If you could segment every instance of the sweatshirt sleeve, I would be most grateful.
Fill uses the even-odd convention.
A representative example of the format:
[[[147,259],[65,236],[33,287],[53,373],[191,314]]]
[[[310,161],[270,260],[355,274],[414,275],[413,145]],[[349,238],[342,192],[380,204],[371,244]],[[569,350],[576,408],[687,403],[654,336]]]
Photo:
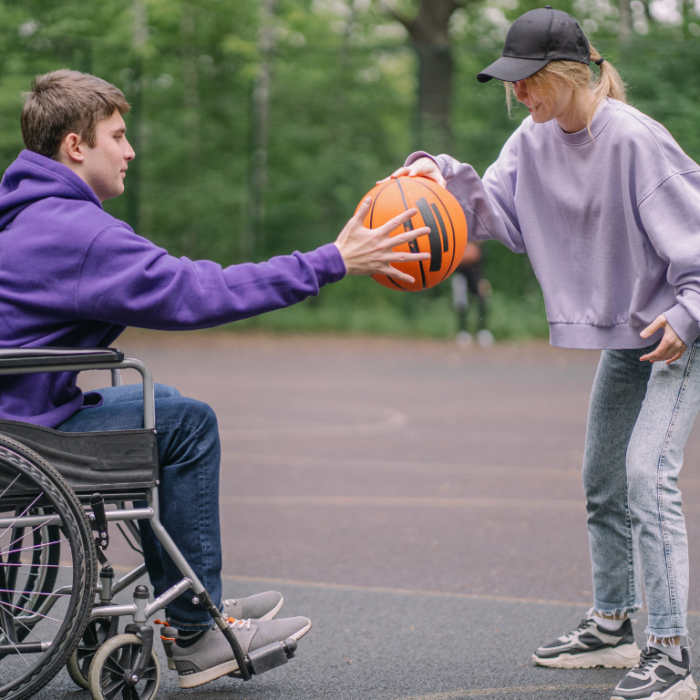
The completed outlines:
[[[645,230],[659,257],[668,263],[667,282],[674,287],[677,304],[664,313],[669,323],[686,345],[691,345],[700,335],[700,170],[691,172],[674,174],[658,186],[639,203],[639,213]]]
[[[475,241],[498,240],[515,253],[527,252],[518,222],[514,202],[514,194],[517,171],[517,158],[510,156],[507,143],[499,159],[487,170],[482,180],[471,165],[460,162],[446,154],[434,156],[424,152],[412,153],[405,162],[406,167],[421,157],[428,157],[435,161],[447,183],[447,188],[459,202],[466,216],[469,239]]]
[[[250,317],[294,304],[308,297],[317,295],[321,286],[342,279],[345,274],[344,262],[337,247],[331,243],[310,252],[277,257],[262,263],[245,263],[224,268],[211,261],[193,261],[185,257],[176,258],[123,225],[116,225],[103,230],[93,239],[82,260],[75,295],[75,310],[78,317],[118,324],[162,330],[185,330],[211,327]]]

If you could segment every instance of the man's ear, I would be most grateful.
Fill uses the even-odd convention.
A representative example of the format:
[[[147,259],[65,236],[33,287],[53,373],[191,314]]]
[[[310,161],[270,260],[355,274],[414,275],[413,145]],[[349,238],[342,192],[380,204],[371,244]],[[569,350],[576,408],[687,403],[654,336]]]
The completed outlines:
[[[69,133],[63,138],[59,147],[59,158],[70,163],[82,163],[84,160],[84,152],[86,145],[85,141],[78,135],[74,133]]]

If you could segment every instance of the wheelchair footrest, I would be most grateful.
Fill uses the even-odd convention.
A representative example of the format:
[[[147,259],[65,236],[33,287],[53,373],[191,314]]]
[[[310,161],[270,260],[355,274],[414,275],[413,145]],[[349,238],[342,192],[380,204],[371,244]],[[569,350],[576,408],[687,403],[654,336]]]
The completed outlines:
[[[296,640],[289,639],[282,642],[274,642],[248,654],[249,667],[252,674],[259,675],[279,666],[287,663],[288,659],[293,657],[297,646]]]

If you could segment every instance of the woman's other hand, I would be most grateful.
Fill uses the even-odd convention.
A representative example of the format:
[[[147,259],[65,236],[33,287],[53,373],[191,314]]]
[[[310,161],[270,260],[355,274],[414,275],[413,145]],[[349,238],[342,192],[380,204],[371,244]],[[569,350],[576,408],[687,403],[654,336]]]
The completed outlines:
[[[648,338],[663,327],[664,334],[657,348],[652,352],[641,357],[639,361],[650,361],[648,362],[664,361],[669,364],[683,356],[687,348],[685,344],[678,336],[672,328],[663,314],[661,314],[646,328],[640,334],[642,338]]]
[[[398,169],[389,177],[377,182],[383,182],[400,177],[426,177],[433,180],[442,187],[446,187],[446,182],[440,170],[435,161],[430,158],[424,157],[418,159],[409,166],[405,166]]]

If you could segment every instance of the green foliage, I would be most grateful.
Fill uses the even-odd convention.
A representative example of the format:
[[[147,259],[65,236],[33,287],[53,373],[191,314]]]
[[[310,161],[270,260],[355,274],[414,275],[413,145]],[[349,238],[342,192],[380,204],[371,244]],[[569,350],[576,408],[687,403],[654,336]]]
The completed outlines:
[[[246,235],[254,228],[250,213],[254,87],[260,64],[260,0],[0,0],[0,168],[8,167],[22,147],[19,121],[21,95],[36,74],[64,67],[95,73],[121,88],[133,105],[127,132],[138,153],[126,179],[127,193],[105,207],[173,254],[214,259],[224,265],[242,261]],[[278,0],[275,17],[265,211],[255,248],[257,258],[310,249],[334,239],[366,190],[401,164],[408,153],[423,146],[416,128],[416,59],[401,25],[388,15],[377,0]],[[692,157],[700,159],[700,135],[694,119],[700,97],[700,54],[690,15],[680,29],[645,20],[648,36],[639,36],[621,53],[617,42],[616,8],[602,0],[566,0],[556,6],[585,19],[587,30],[606,56],[615,60],[631,87],[631,102],[665,124]],[[474,75],[499,56],[509,20],[541,3],[531,0],[475,0],[453,15],[453,51],[456,68],[453,101],[453,154],[484,172],[524,115],[520,110],[508,116],[501,83],[478,84]],[[299,306],[242,323],[240,327],[376,332],[444,336],[455,331],[449,284],[422,294],[399,294],[367,280],[348,279]],[[486,244],[484,273],[495,287],[489,325],[498,338],[547,334],[541,295],[527,258],[514,255],[498,244]],[[412,0],[401,0],[405,13],[416,7]]]

